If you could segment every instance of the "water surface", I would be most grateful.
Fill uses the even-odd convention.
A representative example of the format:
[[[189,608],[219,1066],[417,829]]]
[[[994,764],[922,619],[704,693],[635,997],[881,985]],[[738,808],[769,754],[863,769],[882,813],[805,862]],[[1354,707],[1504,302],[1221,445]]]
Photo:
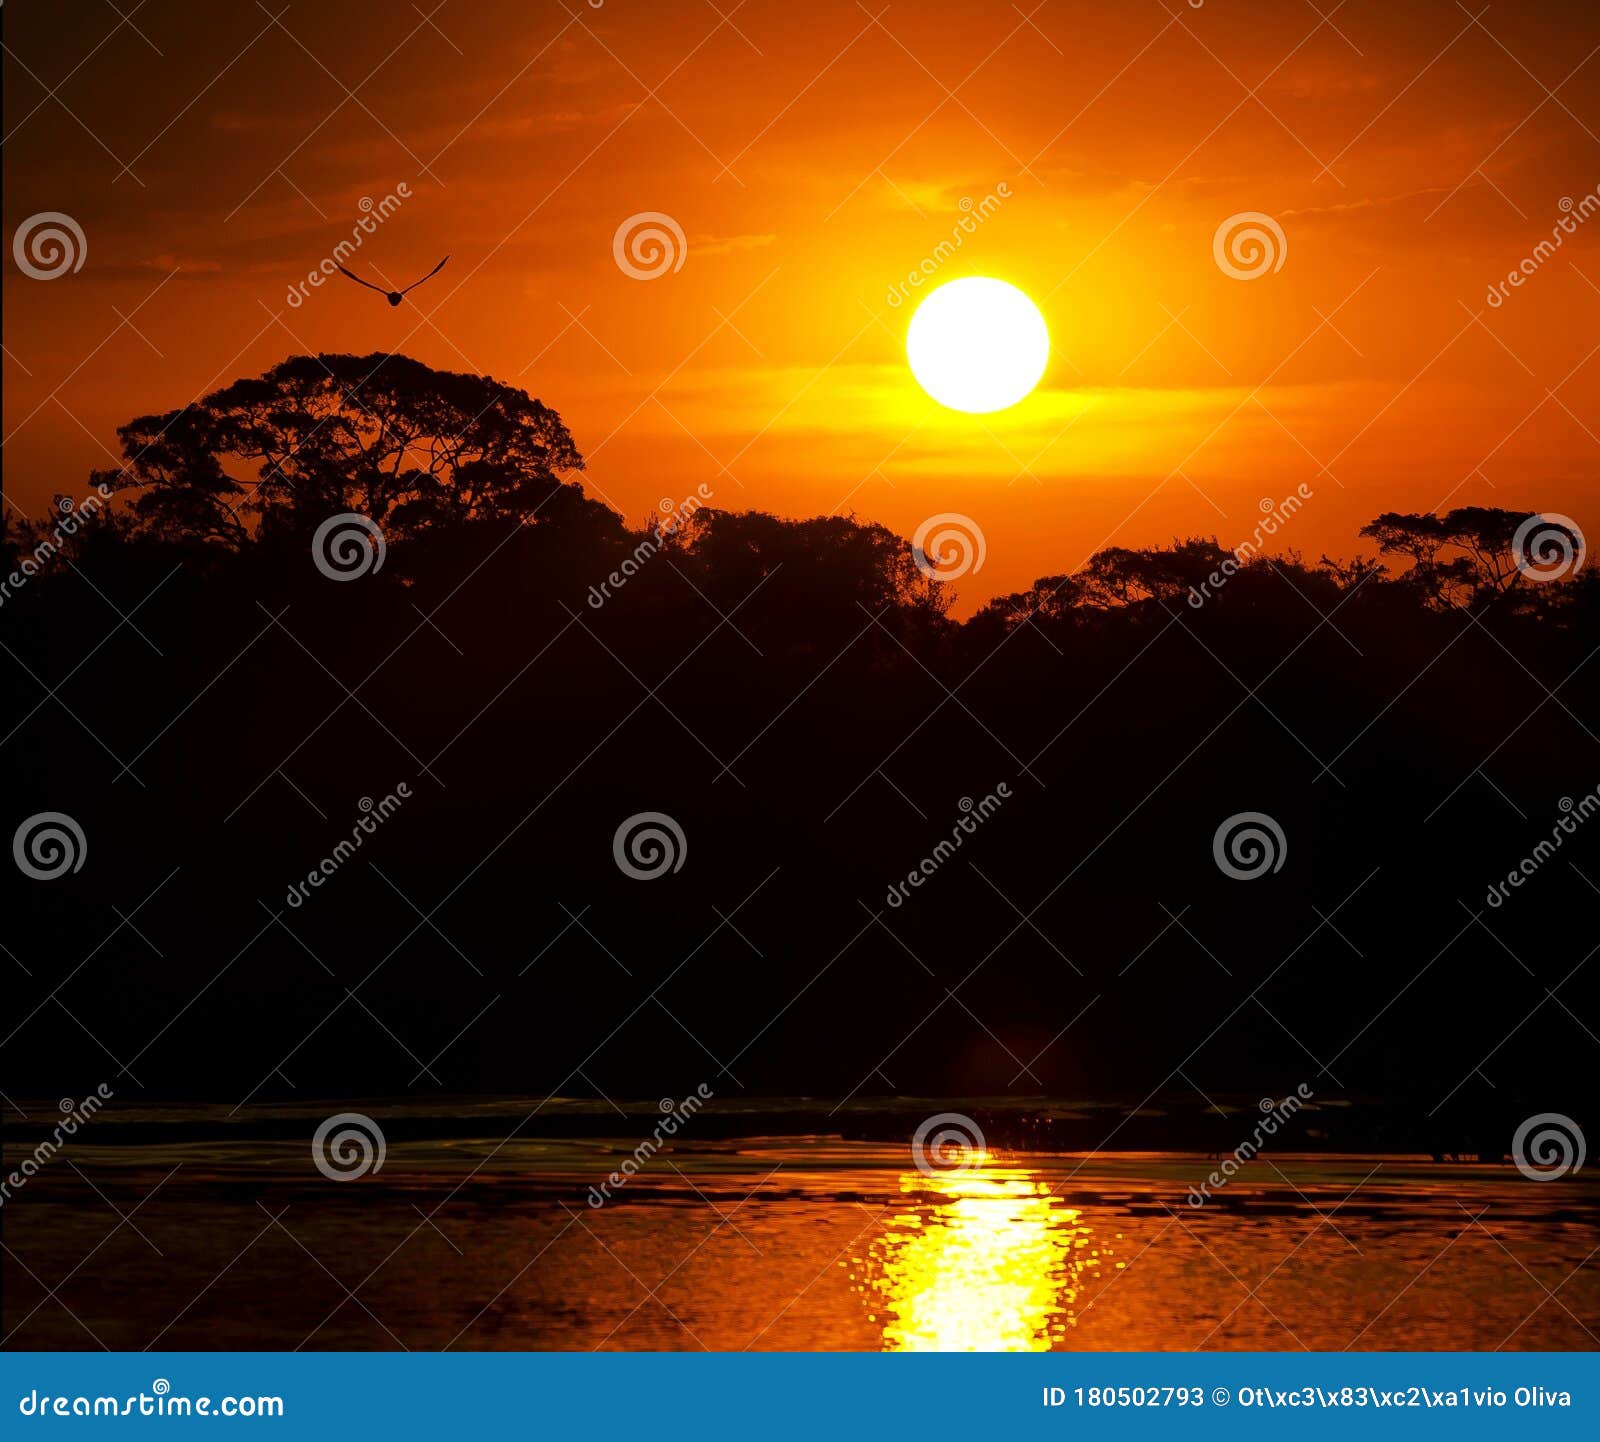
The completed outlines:
[[[336,1184],[308,1167],[304,1140],[241,1139],[80,1148],[57,1158],[4,1207],[4,1345],[18,1348],[817,1349],[891,1350],[1402,1349],[1586,1349],[1600,1345],[1600,1193],[1585,1179],[1531,1183],[1509,1166],[1449,1165],[1396,1156],[1262,1156],[1200,1209],[1187,1204],[1188,1188],[1216,1165],[1201,1154],[992,1154],[950,1173],[923,1175],[904,1146],[820,1136],[751,1137],[674,1145],[594,1208],[589,1189],[631,1153],[634,1142],[604,1137],[505,1140],[493,1135],[391,1142],[381,1173]]]

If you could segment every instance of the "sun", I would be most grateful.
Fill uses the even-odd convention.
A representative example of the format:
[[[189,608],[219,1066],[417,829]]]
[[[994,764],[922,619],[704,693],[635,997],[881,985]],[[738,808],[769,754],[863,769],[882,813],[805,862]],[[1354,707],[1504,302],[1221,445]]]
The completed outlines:
[[[912,317],[906,340],[908,361],[915,379],[932,398],[950,409],[973,414],[991,413],[1015,405],[1032,391],[1044,373],[1049,354],[1049,335],[1041,312],[1021,290],[1005,282],[988,277],[969,277],[945,283],[926,298]]]

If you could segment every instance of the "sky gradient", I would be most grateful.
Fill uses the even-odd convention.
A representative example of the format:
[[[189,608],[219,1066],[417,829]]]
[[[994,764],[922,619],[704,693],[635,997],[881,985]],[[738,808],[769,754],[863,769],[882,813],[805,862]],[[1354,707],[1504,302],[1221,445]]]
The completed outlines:
[[[984,569],[961,580],[961,611],[1040,576],[1077,569],[1095,549],[1211,534],[1230,547],[1248,539],[1260,513],[1304,483],[1315,495],[1279,538],[1309,556],[1355,554],[1358,526],[1379,512],[1480,504],[1562,512],[1591,527],[1600,443],[1600,215],[1579,219],[1600,184],[1600,16],[1591,7],[1368,3],[898,4],[592,0],[218,7],[120,0],[63,16],[49,5],[5,9],[6,235],[41,211],[70,214],[87,240],[83,268],[46,282],[4,270],[6,493],[28,515],[111,461],[118,426],[305,351],[403,351],[437,367],[491,373],[558,409],[590,463],[585,483],[635,523],[705,483],[719,505],[800,516],[849,511],[908,535],[936,512],[972,516],[988,542]],[[904,333],[915,303],[893,293],[926,259],[936,282],[981,273],[1020,285],[1043,309],[1054,347],[1042,387],[1013,410],[974,418],[939,409],[905,368]],[[340,278],[291,306],[289,291],[402,182],[410,193],[346,263],[378,284],[407,284],[450,252],[447,268],[398,308]],[[1283,232],[1282,267],[1246,281],[1227,274],[1213,254],[1219,225],[1246,211],[1270,215]],[[685,236],[681,268],[641,281],[614,257],[618,226],[643,211],[671,215]],[[1491,306],[1491,288],[1521,266],[1521,284]]]

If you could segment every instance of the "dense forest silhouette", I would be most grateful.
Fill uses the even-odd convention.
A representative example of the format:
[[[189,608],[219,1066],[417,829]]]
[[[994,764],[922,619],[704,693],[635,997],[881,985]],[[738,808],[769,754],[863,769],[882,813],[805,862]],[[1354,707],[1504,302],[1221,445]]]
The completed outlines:
[[[1350,561],[1264,553],[1240,561],[1212,537],[1101,553],[955,621],[950,587],[893,531],[850,516],[799,519],[684,505],[636,530],[582,487],[580,452],[556,412],[512,386],[395,356],[305,355],[120,431],[123,466],[92,476],[92,499],[8,529],[4,559],[14,755],[8,824],[45,810],[72,816],[88,840],[83,869],[46,883],[10,875],[7,1090],[84,1091],[110,1073],[121,1095],[267,1096],[458,1091],[681,1096],[705,1080],[720,1094],[1144,1094],[1155,1088],[1407,1099],[1422,1108],[1541,1103],[1573,1115],[1592,1085],[1600,820],[1577,825],[1527,882],[1491,906],[1486,895],[1600,783],[1600,586],[1591,567],[1539,584],[1515,554],[1524,511],[1379,516],[1362,533],[1374,552]],[[1287,838],[1282,868],[1246,882],[1222,873],[1212,853],[1218,826],[1245,811],[1270,815]],[[681,868],[641,882],[613,859],[618,826],[647,811],[672,817],[687,842]],[[360,576],[337,581],[313,560],[331,518],[350,512],[373,526],[343,540]],[[887,895],[1001,785],[1008,792],[909,895]],[[387,798],[392,803],[317,889],[290,893]]]

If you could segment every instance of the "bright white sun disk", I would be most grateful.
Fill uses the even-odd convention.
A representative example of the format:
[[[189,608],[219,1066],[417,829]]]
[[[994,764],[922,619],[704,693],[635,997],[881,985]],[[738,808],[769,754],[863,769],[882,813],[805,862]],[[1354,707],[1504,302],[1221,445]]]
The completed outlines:
[[[1006,282],[987,277],[970,277],[949,282],[932,292],[914,313],[907,334],[907,355],[913,374],[925,391],[943,406],[967,413],[987,413],[1013,406],[1032,391],[1044,373],[1049,353],[1049,336],[1041,312],[1023,292]]]

